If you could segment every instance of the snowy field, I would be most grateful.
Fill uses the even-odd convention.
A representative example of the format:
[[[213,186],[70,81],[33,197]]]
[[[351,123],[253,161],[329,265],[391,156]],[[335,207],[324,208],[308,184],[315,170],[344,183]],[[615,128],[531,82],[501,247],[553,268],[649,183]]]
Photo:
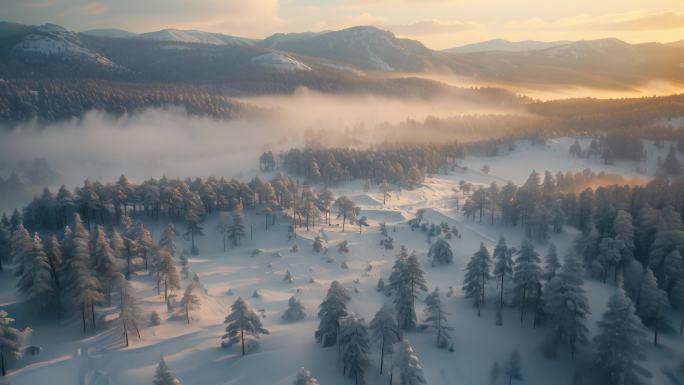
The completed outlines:
[[[524,182],[531,171],[580,171],[585,168],[647,179],[657,168],[657,157],[667,152],[646,144],[648,159],[641,163],[621,162],[608,166],[596,159],[574,159],[567,152],[574,139],[551,140],[546,146],[519,143],[515,151],[495,158],[469,157],[462,162],[470,171],[430,177],[416,190],[393,190],[385,206],[377,185],[365,193],[361,182],[346,184],[333,190],[336,196],[347,194],[369,219],[369,226],[359,235],[358,227],[349,225],[343,233],[340,220],[333,219],[333,226],[316,225],[308,231],[299,227],[296,239],[288,240],[288,221],[279,216],[274,226],[265,231],[265,217],[248,211],[246,222],[254,227],[254,238],[224,253],[215,215],[204,220],[205,236],[198,239],[200,254],[190,260],[190,272],[198,274],[207,292],[201,299],[201,307],[189,325],[178,315],[168,313],[163,295],[157,295],[154,279],[142,271],[132,278],[134,286],[147,314],[154,309],[161,315],[162,324],[143,329],[141,339],[132,338],[130,347],[124,348],[117,328],[104,328],[105,322],[115,314],[116,309],[99,309],[100,327],[97,333],[82,334],[78,317],[64,317],[65,321],[35,317],[25,305],[17,302],[13,278],[8,270],[0,273],[0,305],[16,318],[19,326],[30,324],[34,331],[31,343],[43,347],[40,356],[28,356],[0,384],[27,385],[150,385],[161,354],[183,385],[220,385],[291,384],[300,367],[307,367],[322,385],[346,385],[354,383],[343,375],[336,347],[321,348],[313,337],[319,323],[316,314],[332,280],[339,280],[352,296],[348,308],[369,322],[379,308],[392,300],[375,289],[379,278],[387,279],[400,245],[416,251],[425,273],[430,292],[437,286],[444,295],[453,286],[453,296],[443,297],[452,331],[454,353],[436,348],[433,333],[410,332],[406,335],[422,363],[428,385],[489,385],[489,370],[495,360],[503,364],[515,347],[520,350],[526,385],[572,385],[575,367],[592,359],[586,347],[573,362],[563,348],[555,360],[545,358],[540,347],[547,331],[533,328],[531,315],[521,326],[517,308],[504,309],[504,326],[495,325],[496,282],[490,281],[481,317],[460,292],[465,266],[482,241],[490,251],[502,233],[510,246],[520,246],[523,229],[471,222],[455,210],[454,188],[463,180],[477,184]],[[242,296],[254,310],[264,314],[263,324],[272,334],[262,337],[257,351],[242,357],[238,348],[221,349],[220,343],[225,327],[223,321],[236,297]],[[425,218],[432,223],[446,222],[458,229],[462,237],[449,240],[455,255],[453,265],[432,268],[427,257],[428,245],[424,232],[411,230],[406,223],[418,209],[425,209]],[[652,384],[670,384],[661,369],[677,367],[684,357],[684,338],[675,333],[665,333],[658,348],[648,345],[646,366],[653,374]],[[585,284],[592,309],[587,323],[592,337],[614,287],[588,278]],[[300,322],[286,322],[280,318],[293,294],[304,304],[308,316]],[[367,384],[389,384],[389,376],[379,374],[379,349],[373,347]],[[563,256],[577,232],[567,226],[563,233],[551,237]],[[394,242],[394,251],[380,248],[379,222],[386,222]],[[327,240],[324,253],[312,252],[312,241],[318,234]],[[349,253],[338,253],[336,245],[343,240],[349,241]],[[295,276],[292,284],[283,281],[287,269]],[[535,244],[537,250],[543,257],[549,244]],[[189,248],[188,241],[178,237],[178,249]],[[479,171],[486,163],[492,170],[487,176]],[[420,300],[416,309],[421,320],[424,304]],[[152,227],[156,241],[163,227]],[[300,247],[297,253],[289,252],[294,243]],[[256,256],[251,253],[257,248],[262,252]],[[638,165],[646,172],[634,171]],[[183,288],[190,281],[183,278]],[[345,261],[349,269],[340,267]]]

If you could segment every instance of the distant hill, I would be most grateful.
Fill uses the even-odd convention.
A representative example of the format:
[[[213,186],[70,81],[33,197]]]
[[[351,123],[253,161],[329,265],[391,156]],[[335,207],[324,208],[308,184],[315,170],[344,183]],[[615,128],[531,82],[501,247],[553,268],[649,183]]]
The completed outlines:
[[[526,52],[549,48],[570,43],[569,41],[557,41],[549,42],[529,40],[513,42],[503,39],[494,39],[486,41],[443,50],[444,52],[453,53],[463,53],[486,52],[492,51],[509,52]]]

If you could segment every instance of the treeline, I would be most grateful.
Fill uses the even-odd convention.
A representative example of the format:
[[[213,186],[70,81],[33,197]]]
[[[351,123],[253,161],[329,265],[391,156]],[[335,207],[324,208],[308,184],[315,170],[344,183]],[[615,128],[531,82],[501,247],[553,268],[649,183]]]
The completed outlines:
[[[293,148],[279,155],[283,169],[291,174],[305,177],[309,180],[316,182],[323,182],[327,185],[358,179],[367,180],[377,184],[383,183],[384,181],[409,188],[413,188],[423,181],[426,175],[441,172],[446,172],[456,166],[456,160],[463,157],[465,153],[464,147],[460,143],[455,142],[450,144],[438,145],[382,145],[368,149],[334,148],[328,148],[308,147],[303,149]]]
[[[190,115],[203,116],[225,119],[232,119],[258,115],[260,111],[255,107],[246,105],[205,88],[167,85],[141,85],[89,80],[74,80],[70,81],[54,80],[35,81],[31,80],[0,80],[0,124],[13,125],[20,122],[36,119],[40,122],[57,122],[81,117],[87,112],[93,110],[103,111],[116,116],[138,112],[147,108],[169,108],[175,106],[184,108]]]

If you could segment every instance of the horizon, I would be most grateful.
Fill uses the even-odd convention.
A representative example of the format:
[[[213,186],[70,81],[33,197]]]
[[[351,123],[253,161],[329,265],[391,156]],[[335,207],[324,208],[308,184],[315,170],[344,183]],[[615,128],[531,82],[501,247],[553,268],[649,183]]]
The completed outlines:
[[[396,36],[420,41],[429,48],[440,50],[501,38],[513,42],[531,40],[548,42],[564,40],[593,40],[605,38],[616,38],[632,44],[651,42],[667,43],[679,41],[684,37],[684,5],[678,0],[653,0],[646,6],[637,0],[622,1],[612,0],[597,4],[589,0],[581,0],[562,7],[540,0],[486,0],[482,5],[487,11],[473,5],[444,0],[421,2],[413,0],[375,0],[368,2],[353,0],[327,0],[320,2],[297,0],[280,1],[272,0],[218,2],[210,0],[189,3],[181,0],[163,3],[152,1],[143,4],[127,1],[32,0],[4,5],[4,16],[8,21],[32,25],[50,22],[74,31],[85,31],[95,29],[120,29],[138,34],[166,29],[194,30],[257,39],[262,39],[277,33],[296,33],[346,29],[353,26],[368,25],[393,32]]]

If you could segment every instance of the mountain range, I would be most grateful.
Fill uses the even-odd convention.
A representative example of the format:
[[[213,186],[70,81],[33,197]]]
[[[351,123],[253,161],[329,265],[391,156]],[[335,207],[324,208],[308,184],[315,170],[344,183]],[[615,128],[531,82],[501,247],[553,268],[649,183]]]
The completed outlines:
[[[681,41],[668,44],[654,43],[632,44],[616,39],[544,42],[536,41],[512,42],[500,39],[439,51],[430,49],[416,40],[398,38],[391,32],[368,26],[359,26],[336,31],[276,34],[264,39],[251,39],[203,31],[170,29],[138,34],[116,29],[100,29],[77,33],[53,24],[30,26],[0,21],[0,70],[4,78],[71,78],[133,82],[176,82],[199,85],[222,85],[237,92],[252,93],[289,92],[300,85],[331,92],[355,90],[378,90],[419,93],[426,94],[442,86],[426,79],[429,73],[453,74],[487,84],[537,86],[561,85],[611,89],[625,89],[657,81],[684,84],[684,45]]]

